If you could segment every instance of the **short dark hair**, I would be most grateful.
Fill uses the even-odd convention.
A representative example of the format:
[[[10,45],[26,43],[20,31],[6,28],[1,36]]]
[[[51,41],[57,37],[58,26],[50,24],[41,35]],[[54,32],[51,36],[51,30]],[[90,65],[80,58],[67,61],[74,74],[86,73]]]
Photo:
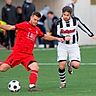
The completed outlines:
[[[39,18],[41,18],[41,16],[40,12],[35,11],[35,12],[32,13],[32,15],[35,15]]]
[[[72,8],[68,6],[66,6],[62,8],[62,13],[66,12],[70,12],[68,13],[72,14]]]
[[[20,6],[15,7],[17,8],[21,8],[22,10],[22,7]]]
[[[46,14],[54,14],[54,12],[52,11],[50,11]]]

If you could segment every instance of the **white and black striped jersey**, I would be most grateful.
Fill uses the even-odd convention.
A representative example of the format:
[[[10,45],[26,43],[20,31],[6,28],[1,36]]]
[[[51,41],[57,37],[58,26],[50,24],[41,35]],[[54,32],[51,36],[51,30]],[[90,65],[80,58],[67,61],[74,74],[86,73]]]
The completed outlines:
[[[59,19],[61,20],[58,21],[57,28],[57,36],[60,37],[70,36],[71,38],[71,40],[69,41],[65,41],[66,44],[73,44],[78,43],[78,27],[81,29],[91,37],[95,35],[90,31],[90,30],[85,24],[81,22],[79,18],[75,17],[70,18],[70,20],[66,22],[67,21],[64,21],[63,17]]]

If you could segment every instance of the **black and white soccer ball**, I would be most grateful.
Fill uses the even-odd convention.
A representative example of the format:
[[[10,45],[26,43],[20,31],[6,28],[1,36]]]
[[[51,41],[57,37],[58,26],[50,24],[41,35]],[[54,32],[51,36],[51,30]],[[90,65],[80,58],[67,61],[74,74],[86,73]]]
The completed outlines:
[[[21,89],[20,82],[16,80],[11,80],[8,84],[8,89],[12,92],[17,92]]]

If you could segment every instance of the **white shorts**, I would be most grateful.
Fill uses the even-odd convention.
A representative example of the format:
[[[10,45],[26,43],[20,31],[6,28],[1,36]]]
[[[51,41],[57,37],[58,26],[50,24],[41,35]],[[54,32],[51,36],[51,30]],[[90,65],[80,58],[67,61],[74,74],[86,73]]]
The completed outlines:
[[[57,61],[64,60],[69,60],[71,62],[73,60],[81,61],[80,54],[80,49],[78,45],[79,44],[67,44],[61,43],[59,42],[57,49]]]

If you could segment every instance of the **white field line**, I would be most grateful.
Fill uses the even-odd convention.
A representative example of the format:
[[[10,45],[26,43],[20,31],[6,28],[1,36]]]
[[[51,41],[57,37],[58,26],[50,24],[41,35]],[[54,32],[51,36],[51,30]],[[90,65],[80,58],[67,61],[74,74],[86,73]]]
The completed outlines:
[[[58,65],[58,63],[39,63],[39,65]],[[96,65],[96,63],[82,63],[79,65]]]

